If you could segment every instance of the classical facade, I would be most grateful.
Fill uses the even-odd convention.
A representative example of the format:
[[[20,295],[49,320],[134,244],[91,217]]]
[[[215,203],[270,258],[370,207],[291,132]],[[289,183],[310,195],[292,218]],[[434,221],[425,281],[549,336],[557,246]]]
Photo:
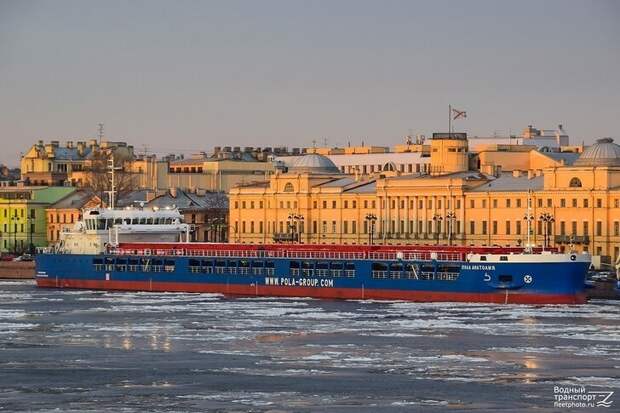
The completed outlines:
[[[73,192],[76,188],[66,187],[9,187],[0,189],[0,251],[13,253],[32,252],[35,247],[47,246],[47,229],[46,208]]]
[[[364,244],[368,243],[397,244],[524,245],[530,240],[531,244],[563,247],[589,251],[596,255],[618,258],[620,242],[620,147],[609,139],[600,140],[580,154],[552,156],[527,152],[521,157],[507,157],[511,165],[503,170],[500,155],[491,163],[493,167],[475,168],[477,156],[467,151],[466,136],[436,134],[431,142],[431,160],[430,173],[398,173],[391,176],[375,176],[368,179],[342,173],[334,163],[324,156],[313,154],[298,158],[286,172],[273,175],[268,182],[233,188],[230,193],[231,241],[253,243],[292,242],[339,244]],[[528,221],[532,230],[528,238]]]
[[[89,172],[96,163],[105,162],[108,156],[113,155],[118,162],[122,163],[134,159],[133,147],[123,142],[104,141],[100,143],[95,138],[88,141],[68,141],[62,146],[58,140],[45,143],[41,140],[27,150],[21,160],[21,179],[30,185],[41,185],[60,186],[68,184],[75,186],[85,185],[89,179]]]

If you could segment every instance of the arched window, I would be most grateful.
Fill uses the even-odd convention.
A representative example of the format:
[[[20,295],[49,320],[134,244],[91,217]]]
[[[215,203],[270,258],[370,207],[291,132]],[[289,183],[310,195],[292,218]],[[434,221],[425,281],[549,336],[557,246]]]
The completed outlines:
[[[294,190],[293,184],[289,182],[289,183],[286,184],[283,191],[286,192],[293,192]]]
[[[570,180],[569,187],[574,188],[578,188],[582,187],[582,184],[579,178],[575,177]]]
[[[390,171],[392,172],[396,170],[396,167],[394,163],[392,162],[387,162],[383,167],[383,171]]]

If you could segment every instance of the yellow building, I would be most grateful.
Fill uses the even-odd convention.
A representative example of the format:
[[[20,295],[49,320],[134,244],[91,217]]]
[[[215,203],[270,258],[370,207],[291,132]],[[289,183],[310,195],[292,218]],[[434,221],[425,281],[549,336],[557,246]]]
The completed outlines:
[[[50,244],[59,241],[61,232],[65,230],[72,230],[77,222],[82,219],[82,210],[86,208],[91,208],[105,206],[99,197],[90,191],[86,190],[75,190],[48,207],[45,212],[47,220],[47,242]]]
[[[117,161],[128,161],[134,159],[133,147],[123,142],[104,141],[99,144],[95,138],[87,142],[83,141],[67,141],[63,147],[57,140],[46,144],[41,140],[30,148],[22,157],[20,166],[22,179],[30,185],[40,185],[61,186],[68,183],[75,186],[81,186],[87,183],[88,173],[94,162],[98,162],[104,157],[113,154]]]
[[[397,174],[365,180],[344,174],[325,156],[313,154],[298,158],[287,173],[277,173],[264,183],[239,186],[230,190],[230,239],[235,242],[264,243],[299,241],[305,243],[350,244],[367,244],[372,236],[373,243],[400,244],[517,245],[523,245],[527,242],[528,212],[531,216],[531,242],[536,245],[550,245],[589,251],[596,255],[618,258],[620,242],[620,147],[608,139],[600,140],[578,156],[553,156],[528,153],[517,162],[512,157],[508,173],[498,164],[490,171],[471,170],[472,154],[467,153],[467,143],[462,138],[437,135],[431,142],[431,148],[437,148],[430,167],[433,173]]]

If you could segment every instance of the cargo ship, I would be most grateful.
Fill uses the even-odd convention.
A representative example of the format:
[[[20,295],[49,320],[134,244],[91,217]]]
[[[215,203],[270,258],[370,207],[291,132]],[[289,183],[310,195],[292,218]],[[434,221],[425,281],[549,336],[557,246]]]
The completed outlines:
[[[578,304],[586,302],[585,281],[591,258],[587,253],[564,252],[528,247],[473,247],[438,245],[334,245],[278,244],[260,245],[189,242],[191,227],[182,222],[182,215],[175,210],[155,210],[140,208],[127,210],[95,209],[84,212],[83,218],[73,230],[62,234],[59,244],[39,251],[36,257],[36,282],[39,287],[135,291],[217,293],[246,296],[309,297],[330,299],[389,300],[407,300],[423,302],[476,302],[510,304]]]

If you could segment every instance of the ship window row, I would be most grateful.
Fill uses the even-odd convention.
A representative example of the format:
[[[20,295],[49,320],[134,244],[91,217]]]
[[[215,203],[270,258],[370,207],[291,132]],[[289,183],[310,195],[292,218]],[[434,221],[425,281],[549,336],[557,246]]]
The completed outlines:
[[[137,218],[114,218],[102,219],[104,218],[95,219],[89,218],[84,220],[87,230],[105,230],[111,228],[115,225],[169,225],[175,223],[176,219],[171,217],[141,217]]]
[[[175,260],[142,258],[110,258],[97,258],[93,259],[93,266],[95,271],[136,272],[175,272]]]
[[[289,274],[292,276],[303,276],[310,277],[314,276],[323,277],[341,277],[354,278],[356,275],[356,270],[354,262],[336,261],[291,261],[289,264]]]
[[[189,269],[190,273],[206,273],[210,274],[235,275],[275,275],[275,264],[273,261],[251,260],[207,260],[189,259]]]
[[[458,278],[460,271],[460,265],[446,264],[440,264],[436,266],[432,264],[400,263],[388,263],[374,262],[371,266],[371,276],[375,279],[402,279],[425,280],[440,280],[453,281]]]

